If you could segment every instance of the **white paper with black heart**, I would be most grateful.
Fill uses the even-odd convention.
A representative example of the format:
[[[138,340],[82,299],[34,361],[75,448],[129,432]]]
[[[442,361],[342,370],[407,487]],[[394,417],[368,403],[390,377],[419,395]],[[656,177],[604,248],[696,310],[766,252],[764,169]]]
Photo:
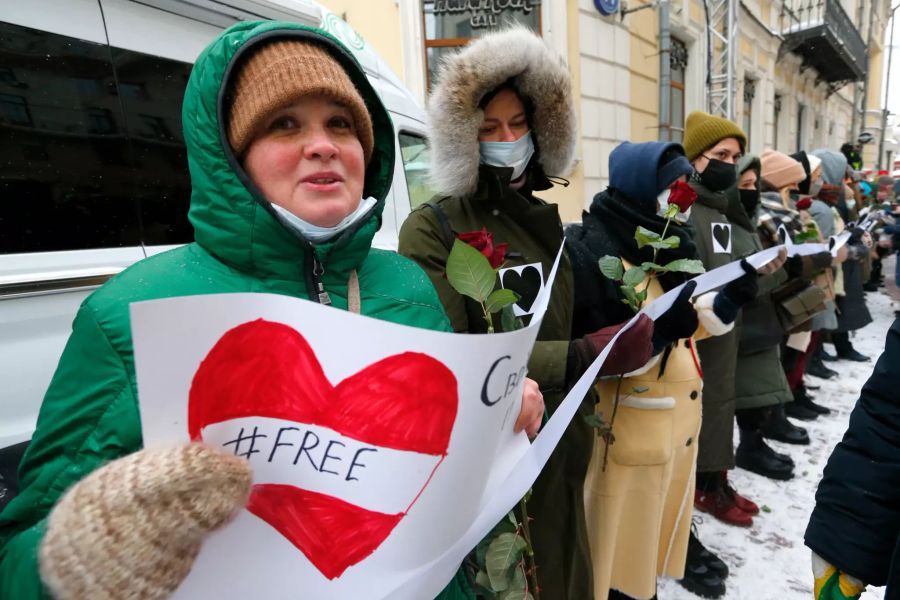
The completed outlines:
[[[150,445],[196,440],[248,458],[254,471],[254,486],[249,505],[231,524],[210,536],[175,598],[260,599],[285,597],[285,590],[294,590],[305,599],[380,598],[423,565],[435,559],[464,534],[486,501],[483,496],[497,485],[530,447],[525,433],[513,434],[513,425],[520,407],[527,362],[549,299],[549,287],[535,299],[531,324],[517,331],[490,335],[458,335],[403,326],[280,295],[234,294],[183,297],[133,304],[131,315],[144,444]],[[555,278],[557,260],[547,282]]]
[[[502,287],[513,291],[520,297],[513,306],[513,312],[516,317],[524,317],[533,313],[535,301],[544,288],[543,268],[541,262],[499,269],[498,276]]]
[[[729,254],[732,252],[732,225],[729,223],[722,223],[714,222],[710,224],[711,230],[712,251],[716,254],[726,253]]]

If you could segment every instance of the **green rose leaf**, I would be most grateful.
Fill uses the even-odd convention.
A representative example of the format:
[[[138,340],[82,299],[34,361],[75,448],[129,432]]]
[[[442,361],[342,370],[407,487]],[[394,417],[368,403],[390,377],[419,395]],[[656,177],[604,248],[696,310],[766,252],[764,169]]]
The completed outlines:
[[[496,313],[505,307],[516,303],[519,298],[518,294],[511,290],[502,288],[493,291],[489,294],[486,300],[486,307],[489,313]]]
[[[639,226],[635,232],[634,237],[637,242],[638,248],[644,247],[660,240],[660,235],[643,227]]]
[[[610,424],[603,420],[602,414],[594,413],[592,414],[583,416],[585,423],[589,426],[598,429],[598,435],[606,432],[610,430]]]
[[[487,258],[474,248],[456,239],[447,260],[446,273],[448,281],[453,288],[461,294],[483,303],[494,289],[496,275]]]
[[[499,600],[523,600],[532,596],[527,591],[528,587],[523,567],[519,564],[515,569],[512,575],[509,588],[499,595]]]
[[[600,259],[599,264],[600,270],[603,275],[609,279],[615,281],[621,281],[624,273],[623,263],[620,258],[608,255],[606,255]]]
[[[635,290],[628,286],[624,285],[619,287],[625,297],[625,302],[634,308],[638,307],[639,303]]]
[[[642,282],[645,276],[644,270],[640,267],[630,267],[624,274],[623,279],[623,283],[628,286],[634,288]]]
[[[671,271],[695,274],[700,274],[705,272],[705,268],[700,260],[692,259],[679,259],[669,263],[664,266],[664,270]]]
[[[640,394],[649,391],[649,387],[645,386],[636,386],[632,388],[632,393]]]
[[[490,580],[486,572],[482,571],[478,571],[475,578],[475,584],[482,589],[483,592],[493,592]]]
[[[647,272],[665,272],[667,271],[666,267],[657,264],[652,262],[644,262],[640,265],[642,269]]]
[[[648,292],[646,288],[636,293],[636,295],[640,303],[643,303],[647,298]]]
[[[501,322],[502,330],[506,332],[513,331],[520,329],[523,327],[521,320],[514,314],[513,304],[510,304],[503,307],[501,311]]]
[[[492,588],[496,591],[504,591],[509,588],[511,568],[521,560],[526,548],[526,541],[520,536],[513,533],[502,533],[491,542],[486,555],[486,569]]]

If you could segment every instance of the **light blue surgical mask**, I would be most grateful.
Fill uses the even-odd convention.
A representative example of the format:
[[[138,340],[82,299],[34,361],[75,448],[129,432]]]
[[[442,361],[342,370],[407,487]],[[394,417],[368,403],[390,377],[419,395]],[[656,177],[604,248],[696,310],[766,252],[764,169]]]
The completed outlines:
[[[848,209],[853,209],[856,205],[856,200],[854,199],[849,199],[851,200],[846,200],[846,204]]]
[[[377,204],[377,199],[370,197],[360,201],[358,207],[338,224],[332,227],[323,227],[312,224],[295,215],[279,205],[271,204],[279,220],[286,226],[302,234],[305,238],[314,243],[323,243],[331,240],[357,222],[367,214],[371,208]]]
[[[511,181],[518,179],[523,173],[534,153],[534,145],[530,131],[516,141],[510,142],[479,142],[480,150],[480,162],[487,165],[501,167],[513,167]]]

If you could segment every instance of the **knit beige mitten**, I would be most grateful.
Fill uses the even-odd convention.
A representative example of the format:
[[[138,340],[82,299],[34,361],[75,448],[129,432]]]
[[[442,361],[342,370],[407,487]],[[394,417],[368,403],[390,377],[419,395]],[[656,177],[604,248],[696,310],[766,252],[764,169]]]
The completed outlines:
[[[197,444],[176,447],[145,449],[109,463],[90,474],[67,491],[50,513],[46,533],[39,550],[39,560],[42,579],[56,600],[116,600],[129,599],[152,600],[169,597],[188,574],[206,534],[224,524],[246,505],[252,482],[250,466],[246,460]]]

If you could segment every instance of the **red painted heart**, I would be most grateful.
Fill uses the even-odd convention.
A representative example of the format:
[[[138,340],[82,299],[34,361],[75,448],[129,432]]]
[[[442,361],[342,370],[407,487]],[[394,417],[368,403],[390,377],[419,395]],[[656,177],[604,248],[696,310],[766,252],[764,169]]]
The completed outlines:
[[[201,442],[203,427],[242,417],[267,417],[330,428],[337,433],[374,446],[443,457],[447,451],[458,405],[456,378],[446,366],[426,354],[409,352],[382,359],[332,387],[304,336],[286,325],[260,319],[237,326],[224,334],[207,355],[196,372],[190,389],[188,427],[191,438]],[[407,513],[385,514],[360,507],[338,498],[289,485],[256,484],[247,509],[273,527],[298,548],[329,580],[338,577],[349,567],[363,560],[376,550]],[[410,498],[408,510],[418,497]]]

